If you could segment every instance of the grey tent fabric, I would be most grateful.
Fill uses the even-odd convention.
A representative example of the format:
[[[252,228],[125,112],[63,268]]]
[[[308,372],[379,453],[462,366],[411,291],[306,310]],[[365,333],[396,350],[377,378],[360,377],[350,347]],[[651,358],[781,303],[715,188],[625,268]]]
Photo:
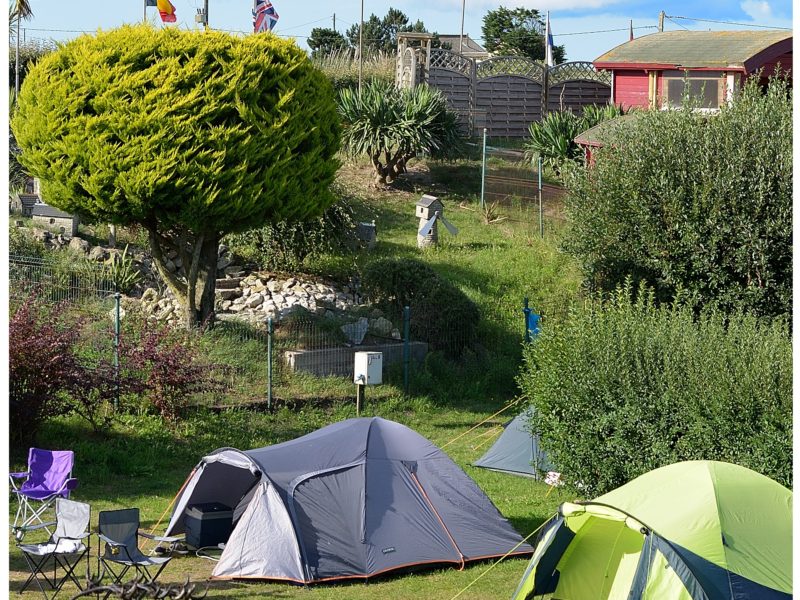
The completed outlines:
[[[234,530],[211,577],[223,579],[251,577],[307,583],[374,576],[385,572],[429,564],[460,564],[507,554],[528,555],[533,552],[473,481],[445,453],[428,440],[403,425],[376,417],[344,420],[285,443],[243,452],[225,448],[202,459],[177,499],[167,534],[183,533],[185,508],[200,502],[222,501],[235,509]]]
[[[533,411],[529,410],[522,413],[505,425],[503,433],[485,454],[472,465],[479,467],[521,475],[528,476],[538,479],[542,473],[553,469],[544,452],[539,446],[539,439],[537,435],[532,435],[528,429],[528,423],[533,417]]]

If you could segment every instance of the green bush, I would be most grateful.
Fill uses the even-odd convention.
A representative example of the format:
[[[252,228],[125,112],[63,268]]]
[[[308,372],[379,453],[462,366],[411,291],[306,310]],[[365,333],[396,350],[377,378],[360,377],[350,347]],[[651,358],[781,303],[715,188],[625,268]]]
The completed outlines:
[[[785,81],[773,79],[765,93],[755,78],[750,80],[731,103],[711,117],[690,108],[666,111],[647,111],[616,131],[614,142],[594,152],[594,166],[570,168],[566,180],[569,194],[565,205],[571,222],[565,247],[582,262],[588,286],[611,291],[628,277],[654,285],[659,299],[669,301],[681,289],[695,296],[698,306],[715,304],[725,311],[747,310],[759,315],[783,315],[791,312],[792,244],[792,94]]]
[[[539,122],[531,123],[529,127],[529,138],[524,144],[526,159],[532,161],[541,157],[544,163],[560,173],[565,162],[573,160],[581,156],[581,150],[574,140],[581,133],[603,121],[612,119],[624,114],[624,110],[620,107],[608,105],[590,105],[584,107],[582,116],[578,116],[569,110],[549,113]]]
[[[363,290],[371,300],[387,309],[395,320],[400,319],[404,306],[409,306],[411,310],[411,339],[427,342],[432,350],[440,350],[451,356],[459,356],[475,342],[477,325],[480,315],[478,308],[462,291],[448,280],[440,276],[424,262],[412,259],[382,259],[371,263],[364,268],[362,275]]]
[[[690,307],[683,305],[656,306],[652,292],[641,289],[633,302],[630,287],[615,291],[610,298],[573,311],[571,318],[558,327],[547,327],[525,351],[525,364],[517,381],[539,415],[537,425],[545,448],[559,471],[588,495],[603,493],[657,467],[683,460],[705,459],[731,462],[756,470],[791,488],[792,482],[792,347],[788,326],[784,320],[768,322],[749,315],[735,314],[728,317],[709,308],[697,319]]]
[[[350,200],[343,198],[325,210],[321,216],[305,221],[284,221],[245,232],[227,236],[225,240],[232,252],[236,255],[265,269],[282,270],[293,270],[301,266],[306,258],[326,253],[340,252],[351,248],[355,240],[355,228],[356,224],[353,207]]]

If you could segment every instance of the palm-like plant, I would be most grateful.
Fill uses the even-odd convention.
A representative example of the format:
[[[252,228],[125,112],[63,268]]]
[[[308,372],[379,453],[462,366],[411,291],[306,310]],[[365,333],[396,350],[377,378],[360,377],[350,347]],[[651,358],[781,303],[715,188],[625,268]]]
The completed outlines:
[[[344,125],[342,140],[344,150],[352,156],[365,155],[369,157],[375,170],[375,184],[380,185],[391,184],[398,176],[405,172],[407,161],[423,152],[433,155],[447,154],[460,144],[456,117],[448,108],[444,96],[437,90],[425,85],[399,90],[392,84],[374,79],[364,85],[361,92],[351,89],[341,90],[339,97],[339,109]]]

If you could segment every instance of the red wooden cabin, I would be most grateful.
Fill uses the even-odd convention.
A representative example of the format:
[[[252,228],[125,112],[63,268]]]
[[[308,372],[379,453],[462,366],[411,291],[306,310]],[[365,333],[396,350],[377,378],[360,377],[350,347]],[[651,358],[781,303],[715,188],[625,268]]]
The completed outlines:
[[[641,37],[620,45],[594,60],[594,68],[612,71],[611,99],[613,103],[625,107],[662,108],[680,105],[687,85],[690,95],[698,97],[703,108],[715,109],[731,98],[734,91],[743,83],[744,79],[760,70],[763,83],[773,74],[779,62],[781,70],[791,78],[792,60],[792,31],[763,30],[759,31],[677,31],[661,32]]]

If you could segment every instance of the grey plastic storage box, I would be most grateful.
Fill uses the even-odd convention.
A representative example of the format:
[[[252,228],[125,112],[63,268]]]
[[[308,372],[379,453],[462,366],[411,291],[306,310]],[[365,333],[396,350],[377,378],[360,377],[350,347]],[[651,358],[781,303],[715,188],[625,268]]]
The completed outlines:
[[[232,516],[233,512],[230,507],[218,502],[212,502],[191,505],[187,507],[185,520],[186,526],[186,541],[187,545],[197,548],[212,546],[227,542],[232,530]]]

